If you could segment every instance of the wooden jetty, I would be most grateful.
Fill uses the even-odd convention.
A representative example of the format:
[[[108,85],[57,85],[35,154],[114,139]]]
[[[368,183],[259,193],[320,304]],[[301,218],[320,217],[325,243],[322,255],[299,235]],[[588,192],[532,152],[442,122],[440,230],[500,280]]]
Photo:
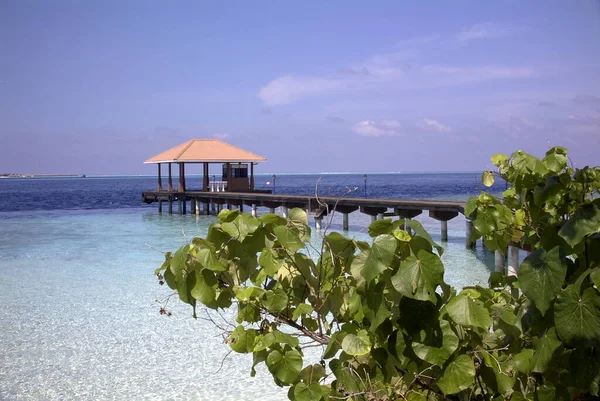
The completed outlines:
[[[224,205],[230,208],[237,208],[243,211],[245,206],[250,207],[252,215],[256,215],[258,207],[267,207],[272,213],[280,206],[285,217],[289,208],[301,208],[314,215],[316,229],[320,229],[323,218],[334,209],[343,216],[343,230],[349,230],[349,214],[358,210],[362,213],[371,216],[372,221],[391,216],[408,219],[418,216],[424,211],[428,211],[430,217],[441,222],[441,233],[442,241],[447,241],[447,222],[460,214],[464,214],[465,202],[449,201],[370,198],[330,197],[278,194],[251,192],[220,192],[198,191],[175,192],[161,191],[147,191],[142,194],[143,201],[147,203],[157,202],[159,212],[163,211],[163,203],[167,203],[169,213],[173,213],[173,202],[178,204],[177,212],[183,214],[187,213],[187,203],[189,203],[191,213],[199,215],[217,214]],[[472,231],[472,222],[467,219],[467,237],[470,238]],[[472,247],[473,243],[468,241],[467,246]]]
[[[224,205],[242,210],[247,206],[251,208],[252,215],[256,216],[258,207],[267,207],[273,214],[276,208],[280,207],[285,218],[290,208],[301,208],[314,216],[316,230],[321,229],[323,218],[334,209],[343,216],[343,230],[349,230],[349,214],[358,210],[362,213],[371,216],[372,221],[391,216],[407,219],[411,219],[427,211],[431,218],[441,222],[441,241],[448,241],[448,227],[447,222],[460,214],[464,215],[465,202],[434,200],[385,199],[378,198],[329,197],[298,195],[274,194],[269,191],[256,191],[254,184],[254,165],[267,160],[263,157],[215,139],[193,139],[148,159],[145,163],[158,165],[157,191],[146,191],[142,193],[142,200],[149,204],[158,202],[158,212],[163,213],[163,204],[167,203],[168,213],[173,213],[173,204],[178,203],[177,213],[186,214],[189,201],[190,212],[197,215],[208,215],[218,213]],[[185,163],[203,163],[202,187],[198,190],[190,190],[186,188],[185,175]],[[219,180],[210,180],[209,166],[212,162],[222,164],[222,175]],[[472,248],[476,245],[472,240],[473,225],[470,220],[466,219],[465,247]],[[518,265],[518,248],[512,245],[509,250],[509,266],[515,269]],[[177,190],[173,189],[171,164],[177,164],[179,169]],[[161,164],[168,164],[168,175],[167,190],[163,189]],[[505,257],[496,250],[496,270],[504,269]]]

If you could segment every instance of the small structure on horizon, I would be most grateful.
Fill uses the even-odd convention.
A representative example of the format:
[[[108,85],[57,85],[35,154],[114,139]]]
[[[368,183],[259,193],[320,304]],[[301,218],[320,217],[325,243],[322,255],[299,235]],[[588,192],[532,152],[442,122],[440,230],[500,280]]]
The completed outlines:
[[[167,192],[173,192],[172,177],[172,163],[178,164],[179,172],[179,179],[177,192],[186,192],[185,175],[185,164],[203,164],[203,183],[201,191],[206,192],[251,192],[255,191],[254,180],[254,165],[260,162],[265,162],[266,158],[216,139],[193,139],[163,152],[145,161],[144,164],[158,164],[158,180],[157,191],[163,191],[161,169],[162,164],[168,164],[168,171]],[[220,181],[209,181],[209,163],[222,164],[222,175]]]

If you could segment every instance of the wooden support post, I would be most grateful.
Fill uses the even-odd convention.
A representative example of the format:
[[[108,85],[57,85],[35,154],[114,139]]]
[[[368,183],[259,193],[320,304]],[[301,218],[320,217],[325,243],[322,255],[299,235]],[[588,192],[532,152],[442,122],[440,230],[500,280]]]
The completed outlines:
[[[203,207],[203,211],[205,215],[210,215],[210,203],[208,202],[204,202]]]
[[[179,173],[178,180],[178,186],[177,191],[180,192],[184,192],[183,185],[183,176],[182,167],[182,163],[178,163],[178,169]]]
[[[190,212],[191,214],[195,214],[196,206],[196,200],[193,198],[191,198],[190,201]]]
[[[504,272],[505,268],[505,256],[500,250],[496,250],[495,253],[495,268],[496,272]]]
[[[471,220],[466,220],[466,228],[465,245],[467,249],[471,249],[475,246],[475,242],[472,240],[473,230],[473,224]]]
[[[242,212],[244,211],[244,206],[242,202],[239,206],[239,211]]]
[[[375,222],[377,220],[377,216],[375,215],[370,215],[371,221],[371,223]]]
[[[519,266],[519,248],[511,245],[508,249],[508,275],[517,275],[518,268]]]
[[[168,213],[171,214],[173,213],[173,201],[170,195],[169,194],[168,205]]]
[[[349,229],[349,215],[348,213],[344,213],[342,214],[343,220],[343,230],[348,231]]]
[[[171,192],[173,191],[172,178],[172,172],[171,163],[168,163],[168,184],[167,189],[170,193]]]
[[[185,174],[185,164],[183,163],[179,163],[179,177],[178,192],[184,192],[186,191]]]
[[[447,242],[448,240],[448,226],[447,221],[441,221],[441,241],[443,242]]]
[[[377,213],[377,218],[378,220],[382,220],[384,218],[384,214],[383,213],[379,213],[378,215]]]
[[[270,212],[271,214],[275,214],[275,208],[270,208]]]
[[[288,207],[284,206],[282,206],[282,217],[287,218],[289,213],[289,211]]]
[[[315,227],[317,231],[320,231],[322,227],[322,217],[315,217]]]
[[[160,200],[158,202],[158,212],[161,213],[162,213],[163,209],[163,202],[164,201]]]
[[[250,189],[253,193],[255,190],[254,171],[254,163],[252,162],[250,162]]]
[[[217,214],[217,207],[216,203],[213,202],[212,205],[212,214],[215,215]]]
[[[232,185],[231,186],[232,179],[231,175],[232,175],[231,163],[227,162],[226,164],[227,178],[227,186],[226,190],[229,191],[231,191]]]
[[[162,191],[162,183],[161,168],[161,164],[159,163],[157,164],[158,168],[158,176],[157,191],[160,192]]]
[[[207,162],[206,162],[204,163],[203,164],[203,186],[202,191],[209,191],[209,167]]]
[[[257,215],[257,206],[256,204],[252,204],[251,209],[251,215],[254,217],[258,216]]]

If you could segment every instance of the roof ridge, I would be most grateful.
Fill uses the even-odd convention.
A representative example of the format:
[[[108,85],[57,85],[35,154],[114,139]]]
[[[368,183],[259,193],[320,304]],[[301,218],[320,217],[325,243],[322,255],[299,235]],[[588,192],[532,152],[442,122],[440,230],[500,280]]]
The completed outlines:
[[[187,146],[186,145],[183,149],[174,159],[175,160],[179,159],[183,154],[192,144],[195,140],[193,139],[191,140],[189,140]]]

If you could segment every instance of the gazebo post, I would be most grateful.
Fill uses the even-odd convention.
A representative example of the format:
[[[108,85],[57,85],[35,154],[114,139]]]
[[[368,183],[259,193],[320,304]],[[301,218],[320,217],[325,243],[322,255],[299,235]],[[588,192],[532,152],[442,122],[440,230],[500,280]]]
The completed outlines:
[[[172,192],[173,191],[172,178],[172,174],[171,163],[168,163],[168,186],[167,188],[168,192]]]
[[[250,162],[250,188],[251,192],[254,192],[255,188],[254,175],[254,170],[253,165],[254,167],[254,162]]]
[[[185,172],[184,163],[178,163],[179,165],[179,177],[178,188],[178,192],[185,192]]]
[[[158,168],[158,176],[157,191],[160,192],[162,191],[162,185],[161,168],[161,163],[159,163],[157,164]]]
[[[203,165],[203,187],[202,191],[208,191],[209,183],[209,169],[208,162],[204,162]]]
[[[231,163],[229,162],[226,163],[227,181],[227,191],[230,191],[231,185]]]

